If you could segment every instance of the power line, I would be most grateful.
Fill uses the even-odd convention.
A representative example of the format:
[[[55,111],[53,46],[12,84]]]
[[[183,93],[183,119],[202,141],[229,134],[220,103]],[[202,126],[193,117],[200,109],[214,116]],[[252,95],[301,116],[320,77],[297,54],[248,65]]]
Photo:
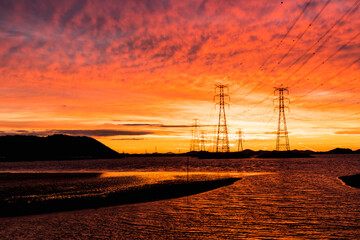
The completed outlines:
[[[351,83],[357,80],[360,80],[360,77],[356,77],[351,80],[347,82],[347,84]],[[327,90],[331,90],[337,88],[335,87],[339,87],[337,86],[330,88]],[[340,92],[346,91],[347,90],[344,90]],[[353,90],[354,88],[353,89],[349,89],[349,90]],[[357,88],[360,86],[355,87]]]
[[[343,16],[334,23],[319,39],[299,58],[291,65],[287,68],[289,69],[301,58],[306,55],[307,52],[314,46],[324,38],[335,26],[341,22],[344,17],[350,13],[352,14],[357,10],[356,5],[358,4],[359,0],[358,0],[342,15]],[[338,49],[325,60],[314,68],[307,74],[301,78],[303,79],[307,76],[309,75],[322,65],[329,60],[350,43],[357,37],[358,37],[360,33],[358,33],[345,44]],[[258,103],[254,104],[248,109],[242,112],[242,113],[246,113],[252,109],[256,106],[264,102],[268,97],[268,96],[263,99],[258,102]],[[334,33],[334,32],[316,49],[318,50],[322,48],[327,41],[331,38]],[[305,65],[308,60],[313,56],[311,55],[301,66],[286,79],[287,80],[303,66]],[[244,97],[255,91],[259,84],[258,85],[245,95]],[[342,71],[337,74],[338,75],[331,77],[333,78],[340,74]],[[294,87],[295,84],[290,85]],[[296,81],[299,82],[301,79],[300,80]],[[353,65],[354,63],[350,64]],[[272,83],[273,81],[269,82]]]
[[[358,0],[332,25],[310,48],[309,48],[299,57],[290,65],[288,67],[285,71],[286,71],[287,71],[299,61],[306,56],[308,52],[322,40],[327,34],[331,32],[333,28],[339,24],[349,13],[351,15],[350,16],[356,11],[358,6],[356,5],[358,4],[360,0]],[[273,71],[275,67],[273,67],[273,69],[265,76],[263,80],[262,80],[251,90],[243,97],[247,96],[256,90],[261,84],[268,75]],[[301,66],[294,71],[286,80],[287,81],[288,80],[308,62],[313,56],[314,55],[310,55]],[[320,50],[331,38],[335,32],[334,32],[329,36],[328,36],[322,44],[318,47],[316,51]],[[323,7],[316,17],[312,20],[314,21],[320,14],[323,10],[329,3],[329,0]],[[272,84],[274,82],[274,78],[273,80],[268,83],[268,84]],[[280,74],[277,74],[277,76],[284,72],[283,70]],[[307,29],[310,27],[308,25]],[[305,32],[307,31],[306,29]]]
[[[321,104],[317,104],[316,106],[318,107],[322,107],[331,105],[335,104],[339,104],[343,105],[344,104],[343,100],[349,99],[353,99],[355,97],[359,95],[357,94],[355,94],[346,98],[337,100],[337,102],[333,102]],[[358,102],[348,103],[347,102],[346,106],[350,106],[352,105],[359,104],[360,102],[360,101],[356,101]],[[311,107],[303,107],[306,108],[313,108]]]
[[[360,58],[355,59],[352,63],[347,66],[331,77],[327,79],[321,83],[316,86],[316,87],[304,94],[300,96],[294,100],[292,101],[295,102],[302,98],[318,89],[318,88],[322,86],[326,83],[333,79],[345,71],[349,68],[356,63],[360,61]]]
[[[248,78],[241,86],[241,87],[247,84],[265,65],[272,56],[273,54],[279,47],[287,36],[297,23],[299,20],[303,15],[309,6],[312,1],[313,0],[309,0],[311,1],[307,2],[302,10],[293,23],[282,38],[275,48],[273,48],[271,52],[268,56],[256,71],[253,75]]]
[[[268,77],[281,62],[288,56],[291,51],[297,44],[302,38],[321,14],[331,1],[332,0],[328,0],[324,5],[320,11],[318,13],[312,20],[308,25],[307,27],[291,46],[288,50],[282,57],[278,62],[276,66],[275,64],[272,69],[264,76],[264,78]]]
[[[259,101],[253,104],[248,108],[240,113],[241,114],[247,113],[248,112],[255,108],[257,106],[269,99],[269,98],[272,94],[271,92],[270,94],[266,96],[266,97]]]
[[[287,57],[290,52],[297,44],[308,30],[321,14],[328,5],[332,0],[328,0],[324,5],[322,8],[312,20],[305,30],[302,33],[296,40],[292,46],[290,48],[283,56],[279,61],[278,64],[280,64],[285,57]]]
[[[322,36],[299,58],[291,65],[286,69],[288,70],[302,58],[306,55],[308,51],[314,47],[317,44],[339,24],[343,21],[345,17],[349,17],[356,12],[358,5],[359,0],[358,0],[340,17]],[[359,35],[357,33],[348,43],[342,46],[338,49],[319,65],[311,70],[309,73],[304,76],[305,77],[309,75],[315,71],[319,67],[329,60],[340,51],[354,39]],[[268,99],[269,96],[266,96],[265,98],[254,104],[250,107],[241,113],[243,114],[250,111]],[[324,83],[329,81],[339,75],[350,67],[358,61],[356,60],[348,66],[340,71],[332,77],[321,84],[318,87],[322,86]],[[330,39],[334,35],[335,31],[325,39],[325,40],[317,49],[318,52]],[[321,13],[330,2],[330,0],[325,3],[323,7],[313,20],[312,22],[316,20]],[[253,92],[260,86],[261,82],[259,82],[253,89],[244,96],[245,97]],[[294,44],[283,57],[280,61],[281,62],[288,54],[294,47],[297,44]],[[310,27],[311,23],[300,36],[296,43],[298,42]],[[259,69],[261,69],[270,58],[274,51],[273,51],[264,62]],[[293,74],[297,72],[301,67],[305,65],[312,56],[305,61]],[[258,70],[251,78],[246,81],[245,84],[250,81],[252,77],[257,74]],[[306,95],[312,92],[317,89],[314,89],[305,94]],[[281,43],[276,46],[275,51],[279,47]],[[301,96],[295,100],[298,101],[302,96]],[[292,86],[293,86],[297,83],[293,83]],[[284,38],[280,41],[282,42]]]
[[[328,95],[333,95],[349,91],[360,88],[360,86],[355,86],[355,87],[344,89],[339,91],[335,91],[327,94]],[[344,98],[338,100],[341,100],[339,101],[344,100],[358,96],[358,93],[356,93],[351,96]],[[338,85],[330,88],[327,88],[325,91],[333,90],[338,88],[340,86]],[[348,84],[355,81],[356,80],[360,79],[359,77],[356,77],[351,80],[346,82]],[[342,84],[341,82],[342,86],[344,86],[343,82]]]
[[[360,32],[358,33],[350,39],[347,43],[343,45],[326,58],[326,59],[316,66],[310,71],[301,78],[292,84],[291,87],[292,87],[299,82],[304,79],[320,67],[325,63],[328,61],[349,44],[357,37],[360,35]]]
[[[331,118],[332,117],[327,117],[322,119],[316,118],[318,119],[311,118],[307,118],[299,115],[293,114],[292,115],[294,116],[290,117],[296,120],[299,120],[303,122],[305,121],[312,122],[319,122],[335,120],[354,120],[358,121],[359,119],[360,112],[356,112],[358,113],[346,114],[346,116],[335,117]],[[353,117],[356,116],[358,117]]]
[[[299,61],[306,56],[311,49],[315,46],[326,36],[337,26],[342,22],[345,17],[350,16],[353,14],[357,11],[360,0],[357,0],[329,29],[309,48],[289,66],[288,67],[284,72],[286,72]],[[314,52],[306,58],[304,62],[294,71],[290,74],[286,80],[288,80],[306,64],[315,54],[318,51],[328,42],[335,32],[334,30]]]

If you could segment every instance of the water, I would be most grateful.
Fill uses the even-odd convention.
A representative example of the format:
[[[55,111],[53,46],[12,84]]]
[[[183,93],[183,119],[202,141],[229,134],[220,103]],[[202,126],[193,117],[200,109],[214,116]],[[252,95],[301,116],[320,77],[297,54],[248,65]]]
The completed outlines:
[[[190,159],[190,171],[199,172],[212,172],[218,174],[236,173],[244,177],[235,184],[192,196],[146,203],[132,204],[94,209],[19,217],[2,218],[0,224],[0,239],[7,239],[242,239],[246,238],[257,239],[357,239],[360,234],[360,206],[360,190],[346,186],[336,177],[360,173],[360,155],[320,155],[309,159],[232,159],[206,160]],[[23,172],[94,172],[124,171],[135,172],[186,171],[186,158],[154,158],[150,159],[130,158],[119,160],[97,160],[85,161],[0,163],[0,171]]]

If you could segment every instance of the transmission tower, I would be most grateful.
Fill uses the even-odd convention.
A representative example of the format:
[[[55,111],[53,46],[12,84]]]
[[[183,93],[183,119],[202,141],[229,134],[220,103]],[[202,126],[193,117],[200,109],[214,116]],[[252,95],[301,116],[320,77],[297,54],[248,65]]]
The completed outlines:
[[[230,99],[229,95],[224,93],[224,88],[228,89],[227,85],[225,85],[219,84],[221,85],[216,85],[215,89],[215,93],[218,89],[220,93],[214,96],[214,100],[218,99],[218,102],[215,103],[219,105],[219,117],[217,130],[216,147],[216,152],[228,152],[230,151],[229,146],[228,134],[226,121],[225,108],[225,104],[229,104],[225,102],[225,98]]]
[[[238,147],[238,152],[243,151],[243,140],[242,131],[240,128],[238,132],[237,130],[238,138],[238,145],[237,143]]]
[[[206,140],[205,131],[201,131],[200,136],[200,151],[206,151],[205,144]]]
[[[216,135],[217,131],[217,126],[215,125],[213,125],[211,140],[212,146],[212,152],[216,152],[216,147],[217,133]]]
[[[279,105],[274,109],[278,108],[279,110],[278,126],[276,144],[276,151],[284,151],[282,150],[290,151],[290,148],[288,134],[285,115],[285,108],[290,109],[286,106],[285,105],[285,101],[289,101],[287,102],[290,103],[290,101],[288,97],[284,97],[284,91],[286,91],[288,95],[289,93],[288,88],[284,88],[280,87],[281,88],[275,88],[274,93],[278,92],[278,99],[274,99],[274,101],[277,100]]]
[[[199,138],[198,123],[198,119],[194,119],[194,123],[192,131],[192,138],[190,147],[190,151],[199,151],[200,149],[199,142]]]

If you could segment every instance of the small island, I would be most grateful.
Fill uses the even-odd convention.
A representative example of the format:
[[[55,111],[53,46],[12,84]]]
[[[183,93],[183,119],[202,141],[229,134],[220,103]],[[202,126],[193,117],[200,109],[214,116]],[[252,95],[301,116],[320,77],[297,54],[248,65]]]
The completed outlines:
[[[342,181],[347,185],[355,188],[360,188],[360,174],[355,174],[357,175],[343,176],[338,178]]]

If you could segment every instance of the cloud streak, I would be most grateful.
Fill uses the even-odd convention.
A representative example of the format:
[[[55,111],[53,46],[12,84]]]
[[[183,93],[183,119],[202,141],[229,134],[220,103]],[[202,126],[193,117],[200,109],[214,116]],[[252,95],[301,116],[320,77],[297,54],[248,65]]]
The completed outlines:
[[[335,131],[335,134],[345,135],[350,134],[360,135],[360,129],[356,129],[352,130],[338,131]]]
[[[104,125],[116,126],[133,127],[147,127],[164,128],[191,128],[195,126],[193,125],[172,125],[160,124],[142,123],[133,123],[131,124],[106,124]],[[198,127],[202,127],[215,126],[213,125],[202,125],[198,124]]]
[[[153,134],[153,132],[147,131],[125,131],[119,130],[101,129],[98,129],[94,130],[54,130],[38,131],[18,130],[11,132],[1,131],[0,134],[3,135],[25,135],[46,136],[56,134],[62,134],[76,136],[82,136],[101,137],[122,136],[146,135]]]

